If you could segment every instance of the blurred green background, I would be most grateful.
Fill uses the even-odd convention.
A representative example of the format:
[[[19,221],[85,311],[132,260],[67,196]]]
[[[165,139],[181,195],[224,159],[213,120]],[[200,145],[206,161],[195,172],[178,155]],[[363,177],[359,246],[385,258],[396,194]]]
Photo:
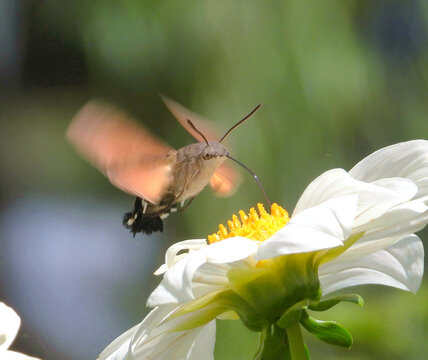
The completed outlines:
[[[193,238],[203,238],[240,209],[247,209],[264,198],[248,174],[238,192],[229,199],[218,199],[206,188],[185,212],[168,218],[164,234],[132,238],[121,225],[121,217],[131,206],[132,198],[113,187],[99,172],[82,160],[64,140],[64,131],[75,112],[92,97],[102,97],[128,110],[154,133],[178,149],[194,141],[170,115],[157,94],[162,93],[218,123],[218,129],[226,130],[261,101],[264,106],[254,117],[231,134],[232,155],[257,172],[270,198],[291,211],[307,184],[325,170],[336,167],[348,169],[365,156],[384,145],[428,136],[428,5],[427,1],[229,1],[55,0],[29,1],[0,0],[0,244],[0,298],[18,311],[23,319],[23,327],[13,348],[47,360],[93,359],[110,341],[144,317],[147,296],[159,282],[151,274],[163,261],[163,253],[172,242]],[[344,304],[324,315],[340,322],[354,334],[354,349],[338,349],[307,337],[312,359],[427,359],[428,349],[428,284],[427,279],[417,295],[377,286],[354,289],[366,297],[364,308]],[[216,359],[250,359],[256,349],[257,337],[237,322],[218,321]],[[428,241],[427,230],[418,235]]]

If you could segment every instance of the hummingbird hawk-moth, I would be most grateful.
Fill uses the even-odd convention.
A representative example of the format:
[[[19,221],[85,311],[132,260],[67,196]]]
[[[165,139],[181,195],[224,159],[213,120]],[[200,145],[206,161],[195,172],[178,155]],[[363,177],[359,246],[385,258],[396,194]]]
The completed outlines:
[[[139,232],[148,234],[163,230],[163,219],[177,209],[180,203],[183,207],[184,201],[189,200],[187,207],[196,195],[209,183],[216,193],[221,196],[228,196],[234,193],[240,181],[239,174],[223,161],[227,158],[234,160],[251,172],[260,186],[257,176],[244,165],[231,157],[228,150],[221,143],[230,132],[259,109],[259,105],[240,121],[233,126],[220,140],[214,140],[214,132],[208,121],[191,112],[169,98],[162,96],[164,103],[181,124],[198,142],[175,150],[157,138],[126,114],[108,104],[98,101],[92,101],[85,105],[73,119],[67,131],[67,138],[76,148],[79,153],[105,174],[112,183],[122,190],[135,196],[133,210],[124,215],[123,224],[134,235]]]

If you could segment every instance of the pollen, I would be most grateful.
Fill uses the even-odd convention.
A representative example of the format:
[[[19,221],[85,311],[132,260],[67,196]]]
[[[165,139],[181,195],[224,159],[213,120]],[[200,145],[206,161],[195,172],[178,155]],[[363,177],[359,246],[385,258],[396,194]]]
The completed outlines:
[[[210,244],[229,238],[239,236],[258,241],[264,241],[270,237],[288,223],[289,219],[289,215],[285,209],[275,203],[272,204],[270,214],[266,211],[262,204],[258,203],[257,206],[257,212],[255,208],[251,208],[247,215],[243,210],[238,211],[239,217],[233,213],[231,220],[227,220],[227,227],[222,224],[219,225],[219,230],[215,233],[208,236],[208,243]]]

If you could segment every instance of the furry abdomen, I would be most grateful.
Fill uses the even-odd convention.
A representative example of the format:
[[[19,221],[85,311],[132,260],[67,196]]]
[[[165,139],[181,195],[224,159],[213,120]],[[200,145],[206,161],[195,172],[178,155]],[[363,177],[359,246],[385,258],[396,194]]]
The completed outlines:
[[[150,234],[154,232],[163,232],[163,219],[167,217],[171,211],[175,211],[176,210],[174,198],[170,196],[170,198],[165,197],[165,201],[157,205],[152,204],[138,197],[135,199],[133,211],[129,212],[124,215],[122,223],[133,235],[135,238],[136,233],[143,232],[141,233]]]

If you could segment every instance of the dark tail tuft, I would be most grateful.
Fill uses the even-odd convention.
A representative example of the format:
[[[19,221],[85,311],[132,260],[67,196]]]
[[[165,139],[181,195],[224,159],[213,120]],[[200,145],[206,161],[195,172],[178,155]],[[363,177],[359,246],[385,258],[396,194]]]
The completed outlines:
[[[146,216],[138,212],[137,216],[131,212],[129,212],[124,215],[122,224],[133,234],[134,238],[137,233],[141,232],[147,234],[151,234],[154,232],[163,232],[163,222],[160,216]]]

